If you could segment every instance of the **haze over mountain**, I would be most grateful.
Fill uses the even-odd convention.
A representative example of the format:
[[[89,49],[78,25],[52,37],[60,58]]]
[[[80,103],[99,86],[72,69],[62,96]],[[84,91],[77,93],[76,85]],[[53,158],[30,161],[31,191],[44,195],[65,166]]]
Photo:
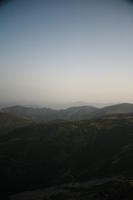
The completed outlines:
[[[67,121],[82,120],[89,119],[95,117],[107,115],[125,113],[133,113],[133,104],[127,103],[122,103],[124,104],[119,104],[105,107],[101,108],[97,108],[92,106],[71,107],[63,110],[55,110],[48,108],[35,108],[29,107],[15,106],[11,107],[3,108],[3,111],[7,112],[12,113],[20,117],[25,118],[31,119],[31,120],[39,122],[44,122],[58,120],[69,120]]]
[[[33,108],[29,107],[13,106],[15,107],[11,107],[3,108],[4,111],[8,112],[13,113],[20,117],[30,118],[35,121],[46,121],[59,120],[57,119],[64,120],[81,120],[89,118],[90,114],[93,112],[98,110],[99,109],[91,106],[73,107],[67,109],[61,110],[55,110],[48,108]]]
[[[96,112],[91,115],[94,116],[98,116],[96,117],[106,115],[119,114],[124,113],[122,114],[127,113],[133,113],[133,104],[129,103],[123,103],[121,104],[120,104],[109,106],[104,107],[100,109]]]
[[[0,0],[0,200],[133,200],[133,0]]]

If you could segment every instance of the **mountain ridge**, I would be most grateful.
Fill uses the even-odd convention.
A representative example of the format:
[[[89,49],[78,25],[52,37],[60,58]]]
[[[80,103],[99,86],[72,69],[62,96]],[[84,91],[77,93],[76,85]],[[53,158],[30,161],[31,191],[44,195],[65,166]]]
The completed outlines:
[[[15,114],[20,117],[24,117],[32,119],[33,121],[44,122],[55,120],[63,119],[64,120],[77,120],[88,119],[90,114],[91,113],[98,110],[98,108],[92,106],[88,106],[72,107],[65,109],[60,110],[56,110],[49,108],[36,108],[28,107],[18,106],[15,106],[11,107],[3,108],[4,112],[11,113]]]
[[[2,112],[5,112],[14,114],[18,116],[19,117],[31,119],[31,120],[39,122],[45,122],[57,120],[69,120],[67,121],[83,120],[90,119],[95,117],[114,114],[131,113],[133,112],[133,104],[129,103],[123,103],[119,104],[115,104],[110,106],[106,106],[101,108],[99,108],[92,106],[73,106],[65,109],[61,109],[57,110],[49,108],[43,107],[45,108],[36,108],[23,106],[19,106],[19,105],[3,108],[2,107]]]

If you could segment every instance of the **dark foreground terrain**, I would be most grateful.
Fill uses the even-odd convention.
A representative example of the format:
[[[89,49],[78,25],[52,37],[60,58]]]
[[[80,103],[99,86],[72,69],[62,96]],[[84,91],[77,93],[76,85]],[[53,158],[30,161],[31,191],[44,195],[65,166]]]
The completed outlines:
[[[133,199],[133,188],[132,183],[129,182],[125,180],[123,180],[119,178],[111,178],[109,179],[104,179],[96,180],[85,182],[76,183],[63,185],[40,190],[30,191],[29,191],[11,196],[11,200],[54,200],[52,199],[59,200],[89,200],[129,200]]]
[[[13,115],[5,113],[0,115],[0,172],[1,196],[4,195],[1,199],[23,200],[45,200],[57,199],[90,200],[129,200],[133,199],[133,191],[132,187],[133,173],[133,114],[122,114],[108,115],[84,121],[61,122],[45,123],[36,123],[29,120],[17,118]]]

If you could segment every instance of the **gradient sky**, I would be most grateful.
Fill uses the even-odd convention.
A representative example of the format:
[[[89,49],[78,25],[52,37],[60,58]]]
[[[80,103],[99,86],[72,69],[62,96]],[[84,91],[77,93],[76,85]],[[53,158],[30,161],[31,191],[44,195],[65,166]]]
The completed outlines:
[[[133,6],[132,1],[116,0],[27,0],[9,0],[9,2],[0,6],[0,102],[29,103],[33,103],[41,105],[51,104],[57,102],[76,102],[78,101],[104,103],[113,102],[133,102]]]

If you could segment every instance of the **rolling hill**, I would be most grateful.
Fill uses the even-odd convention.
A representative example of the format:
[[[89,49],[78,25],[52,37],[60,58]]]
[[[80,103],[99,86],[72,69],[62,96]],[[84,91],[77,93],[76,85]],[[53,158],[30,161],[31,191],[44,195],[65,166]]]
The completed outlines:
[[[14,114],[19,117],[24,118],[30,119],[37,122],[46,122],[59,120],[72,121],[91,119],[91,118],[103,116],[108,115],[116,114],[133,113],[133,104],[125,103],[121,104],[119,104],[105,107],[101,108],[98,108],[90,106],[71,107],[67,109],[61,110],[56,110],[48,108],[36,108],[28,107],[16,106],[4,108],[3,109],[4,112],[8,112]]]
[[[133,159],[132,161],[133,153],[133,114],[120,114],[116,115],[111,115],[89,120],[75,122],[49,123],[34,123],[24,127],[20,127],[11,131],[7,134],[0,137],[0,171],[2,190],[8,192],[9,195],[17,192],[22,192],[26,190],[33,190],[39,188],[62,184],[77,182],[87,181],[91,179],[120,176],[129,179],[133,179]],[[4,178],[5,183],[2,182]]]
[[[0,111],[0,136],[4,134],[6,134],[11,131],[19,127],[27,126],[28,125],[32,123],[32,122],[33,121],[22,118],[19,117],[14,115],[14,114],[9,113],[5,113],[3,110],[1,113]]]
[[[107,115],[117,114],[121,114],[122,112],[122,114],[127,113],[133,113],[133,104],[127,103],[122,103],[124,104],[119,104],[110,106],[104,107],[93,113],[92,114],[91,116],[94,117],[102,116]]]
[[[61,110],[55,110],[47,108],[35,108],[29,107],[15,106],[13,107],[4,108],[2,109],[6,112],[12,113],[20,117],[31,119],[34,121],[40,122],[44,122],[56,120],[66,120],[70,121],[77,120],[81,120],[88,119],[91,113],[92,113],[98,110],[99,109],[91,106],[90,106],[72,107],[67,109]]]

